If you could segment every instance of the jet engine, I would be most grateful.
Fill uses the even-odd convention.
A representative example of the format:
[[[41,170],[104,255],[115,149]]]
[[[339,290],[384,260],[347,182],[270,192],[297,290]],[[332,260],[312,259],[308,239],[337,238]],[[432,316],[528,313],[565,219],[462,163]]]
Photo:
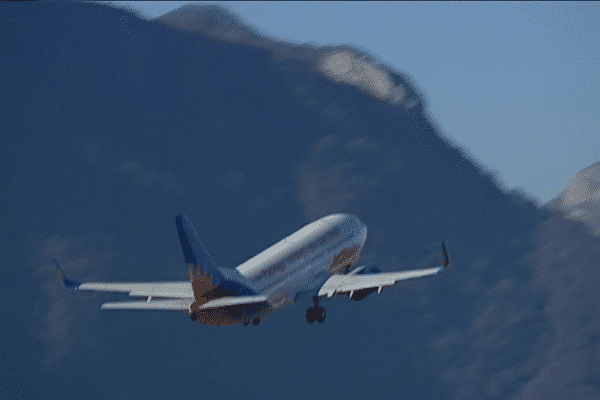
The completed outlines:
[[[377,265],[365,265],[356,268],[349,274],[356,275],[372,275],[377,274],[381,272]],[[362,300],[370,294],[378,290],[378,288],[372,288],[368,289],[364,289],[355,291],[352,294],[351,299],[358,301]]]
[[[350,274],[363,275],[369,275],[376,274],[381,272],[377,265],[364,265],[354,269],[354,270],[350,272]]]

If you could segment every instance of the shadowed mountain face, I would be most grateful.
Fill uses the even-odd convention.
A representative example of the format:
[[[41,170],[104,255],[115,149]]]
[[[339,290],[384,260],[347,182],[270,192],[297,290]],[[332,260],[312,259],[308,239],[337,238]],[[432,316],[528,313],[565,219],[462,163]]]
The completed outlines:
[[[520,192],[503,193],[493,179],[446,140],[426,115],[424,101],[407,79],[376,63],[356,49],[298,46],[267,40],[218,9],[186,7],[150,24],[125,12],[98,5],[70,4],[4,5],[3,19],[10,28],[3,45],[0,86],[5,105],[1,112],[3,189],[5,262],[13,271],[4,295],[2,337],[15,338],[2,356],[10,374],[2,390],[21,386],[43,398],[144,398],[160,396],[326,398],[376,398],[514,399],[538,396],[548,399],[590,399],[600,395],[598,263],[600,243],[581,222],[564,219],[557,211],[539,209]],[[216,263],[232,268],[310,221],[334,212],[353,213],[370,228],[360,263],[377,264],[385,271],[438,266],[440,240],[445,239],[454,266],[440,278],[403,283],[357,303],[341,297],[321,303],[328,311],[327,323],[314,328],[304,322],[305,303],[280,312],[253,329],[216,330],[191,323],[186,315],[171,313],[100,312],[97,296],[65,293],[54,275],[53,257],[60,260],[64,271],[80,280],[183,280],[187,278],[172,217],[185,207]],[[63,382],[66,376],[79,384],[77,392]]]

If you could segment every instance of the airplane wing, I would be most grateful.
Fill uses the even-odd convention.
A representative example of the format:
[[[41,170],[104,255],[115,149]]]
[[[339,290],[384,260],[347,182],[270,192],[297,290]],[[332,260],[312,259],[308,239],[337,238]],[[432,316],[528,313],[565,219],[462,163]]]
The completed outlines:
[[[399,281],[435,275],[442,271],[442,267],[387,273],[381,273],[370,275],[365,275],[349,274],[345,275],[337,274],[331,276],[320,289],[318,293],[319,296],[326,295],[331,298],[335,293],[341,293],[350,292],[350,298],[354,291],[366,289],[377,289],[380,293],[383,287],[390,286]]]
[[[383,287],[390,286],[400,281],[437,275],[443,271],[450,265],[450,260],[444,244],[442,241],[442,249],[441,266],[432,268],[386,273],[379,273],[377,268],[374,272],[363,272],[365,267],[360,267],[348,274],[335,274],[330,277],[321,288],[318,293],[319,296],[326,296],[330,298],[336,293],[348,293],[351,298],[355,291],[364,290],[373,290],[377,289],[379,294]]]
[[[170,310],[189,311],[191,305],[194,301],[194,296],[192,287],[190,282],[157,282],[135,283],[118,283],[86,283],[79,285],[78,290],[89,291],[128,292],[129,296],[135,296],[146,297],[149,299],[140,301],[110,302],[102,304],[101,309],[119,309]],[[221,308],[231,306],[252,304],[266,302],[267,296],[256,295],[254,296],[234,296],[218,298],[208,302],[199,307],[199,309]],[[152,298],[163,298],[160,300],[155,300]]]
[[[184,281],[182,282],[159,282],[125,283],[84,283],[78,286],[78,290],[89,291],[125,292],[129,292],[129,296],[155,297],[168,298],[180,298],[193,299],[194,295],[190,281]]]
[[[136,301],[120,302],[113,302],[105,303],[100,307],[103,309],[131,309],[162,310],[170,310],[189,311],[190,307],[194,300],[192,297],[188,299],[166,300]],[[267,300],[267,296],[261,295],[256,296],[226,297],[213,300],[206,303],[199,307],[199,309],[224,308],[226,307],[251,304],[262,303]]]

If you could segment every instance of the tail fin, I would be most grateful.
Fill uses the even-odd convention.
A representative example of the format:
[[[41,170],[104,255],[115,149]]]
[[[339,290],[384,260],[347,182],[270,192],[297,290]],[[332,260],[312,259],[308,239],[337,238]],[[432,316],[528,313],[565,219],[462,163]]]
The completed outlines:
[[[176,223],[183,254],[188,270],[188,279],[192,282],[192,287],[197,303],[201,304],[207,301],[221,297],[234,296],[248,296],[257,294],[255,290],[237,271],[220,268],[214,265],[201,242],[199,237],[185,214],[176,215]]]
[[[188,269],[188,278],[192,282],[192,286],[196,298],[205,297],[224,281],[224,277],[213,263],[186,215],[181,214],[176,216],[176,223],[180,242],[185,261]]]

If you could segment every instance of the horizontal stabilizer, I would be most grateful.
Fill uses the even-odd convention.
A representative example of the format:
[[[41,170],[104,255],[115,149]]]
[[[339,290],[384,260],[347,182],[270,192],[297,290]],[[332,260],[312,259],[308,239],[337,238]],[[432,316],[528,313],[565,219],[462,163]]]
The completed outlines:
[[[188,311],[194,299],[189,299],[187,300],[174,300],[144,301],[115,302],[104,303],[101,307],[103,309],[140,309],[165,310]]]
[[[258,303],[262,303],[267,301],[268,297],[264,295],[258,295],[254,296],[230,297],[225,297],[213,300],[206,303],[199,307],[199,309],[215,308],[226,307],[236,305],[241,305]]]
[[[122,283],[118,282],[112,283],[86,283],[79,285],[79,290],[88,291],[126,292],[131,296],[153,297],[174,298],[194,298],[191,282],[184,281],[182,282],[157,282],[135,283]]]
[[[100,307],[103,309],[129,309],[164,310],[189,311],[194,299],[179,299],[177,300],[161,300],[141,301],[113,302],[105,303]],[[227,307],[229,306],[262,303],[267,300],[267,296],[262,295],[260,296],[228,297],[216,299],[202,305],[197,309],[205,309]]]

